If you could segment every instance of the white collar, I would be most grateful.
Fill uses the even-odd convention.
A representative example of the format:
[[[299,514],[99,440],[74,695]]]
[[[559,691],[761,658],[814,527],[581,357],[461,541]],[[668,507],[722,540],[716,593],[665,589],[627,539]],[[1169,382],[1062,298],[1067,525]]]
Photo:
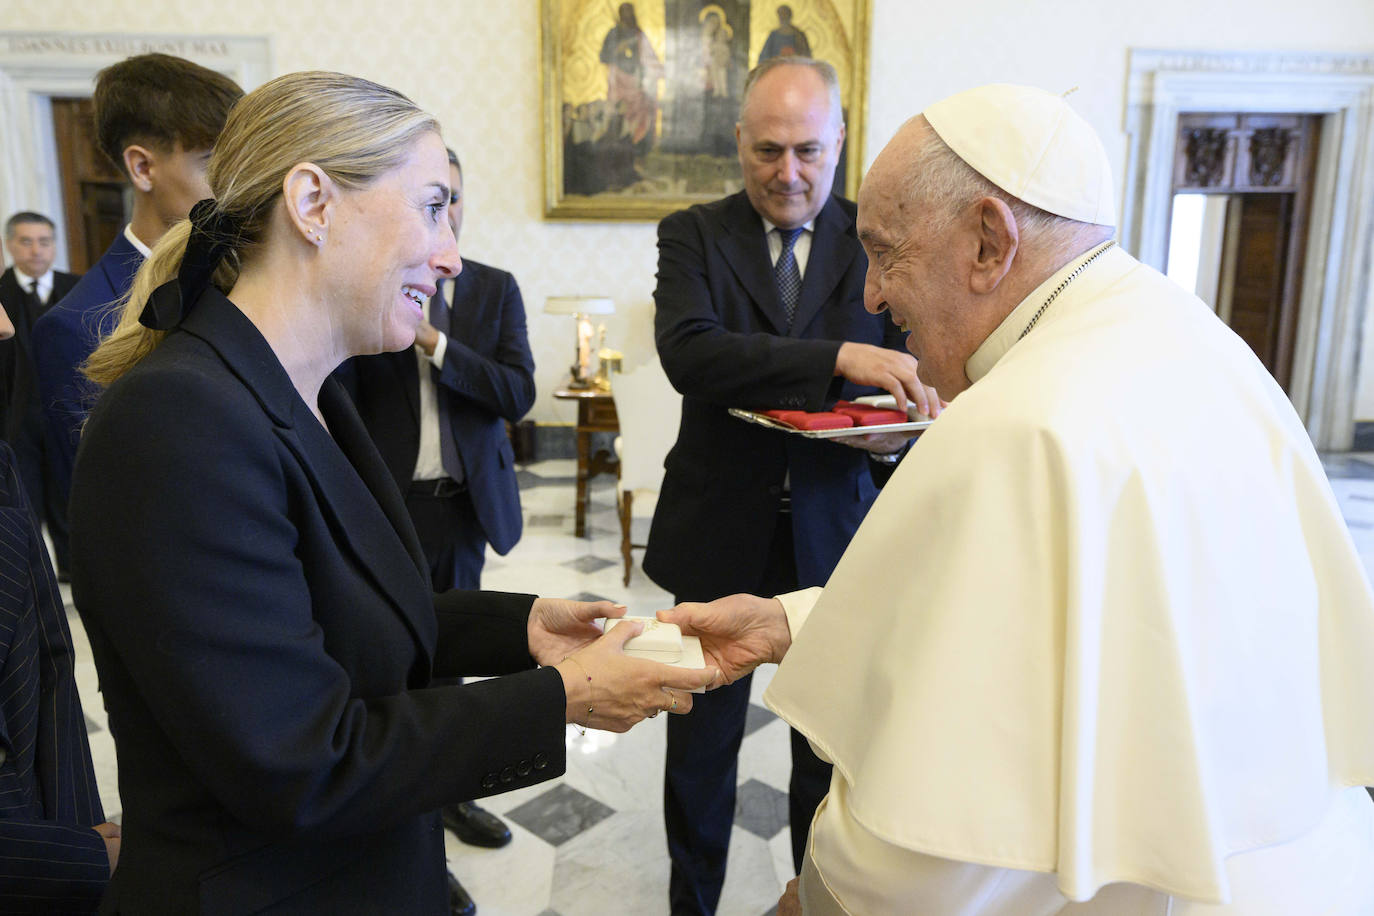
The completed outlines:
[[[51,287],[53,278],[53,271],[51,268],[41,276],[37,277],[32,277],[19,269],[16,264],[13,269],[16,278],[19,282],[21,287],[27,292],[32,283],[37,282],[40,289]]]
[[[971,384],[983,378],[1024,334],[1034,319],[1036,312],[1060,283],[1114,242],[1108,241],[1092,248],[1071,261],[1045,280],[1012,310],[966,361],[965,372]]]
[[[146,259],[151,256],[151,248],[145,244],[133,233],[131,224],[127,224],[124,229],[123,233],[125,237],[140,253]]]
[[[779,227],[766,218],[761,216],[766,236]],[[813,218],[802,225],[801,228],[809,232],[814,232],[814,226],[815,220]]]

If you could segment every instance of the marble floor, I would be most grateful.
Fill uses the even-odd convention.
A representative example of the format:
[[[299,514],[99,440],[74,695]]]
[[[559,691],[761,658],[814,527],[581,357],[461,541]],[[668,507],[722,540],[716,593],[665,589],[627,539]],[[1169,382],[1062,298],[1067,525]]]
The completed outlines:
[[[667,913],[668,871],[661,806],[665,716],[620,735],[567,728],[568,770],[562,778],[481,802],[509,823],[514,842],[499,850],[479,849],[447,837],[448,864],[476,899],[480,916],[592,916]],[[568,597],[607,598],[627,604],[631,615],[647,616],[671,603],[671,597],[648,581],[636,563],[629,586],[623,586],[614,490],[609,476],[593,482],[586,539],[573,537],[574,465],[571,460],[549,460],[525,466],[519,473],[526,526],[523,538],[507,557],[488,556],[483,587]],[[786,726],[757,702],[774,669],[767,665],[754,677],[754,700],[740,757],[738,807],[720,916],[758,916],[771,912],[792,870],[787,834],[786,792],[789,758]],[[1367,569],[1374,575],[1374,453],[1325,456],[1324,465]],[[107,816],[119,820],[114,747],[105,724],[93,666],[79,620],[69,603],[69,616],[77,646],[77,680],[87,718],[93,756]]]

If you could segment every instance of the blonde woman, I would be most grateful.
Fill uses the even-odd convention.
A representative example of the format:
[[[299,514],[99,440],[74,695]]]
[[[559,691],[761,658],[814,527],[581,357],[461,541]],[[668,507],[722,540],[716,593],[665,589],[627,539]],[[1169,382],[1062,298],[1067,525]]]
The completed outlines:
[[[91,639],[117,745],[124,812],[122,858],[102,911],[126,913],[446,913],[441,805],[534,784],[563,772],[565,723],[623,731],[645,716],[691,709],[688,692],[714,675],[628,659],[618,630],[602,637],[592,619],[624,612],[610,606],[483,592],[431,594],[420,549],[400,495],[331,371],[346,357],[409,347],[436,280],[462,269],[448,220],[448,162],[435,120],[390,89],[334,73],[300,73],[278,78],[247,96],[232,111],[208,169],[214,200],[202,202],[161,241],[138,275],[118,328],[91,358],[87,372],[106,389],[85,428],[72,493],[74,596]],[[465,686],[430,687],[431,677],[517,673]]]

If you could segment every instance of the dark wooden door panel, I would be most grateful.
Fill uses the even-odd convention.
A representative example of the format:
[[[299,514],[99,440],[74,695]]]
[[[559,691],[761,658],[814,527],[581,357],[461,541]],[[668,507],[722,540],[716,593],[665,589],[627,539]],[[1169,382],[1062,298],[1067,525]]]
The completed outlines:
[[[104,157],[96,144],[91,100],[87,98],[53,98],[52,109],[69,258],[73,272],[85,272],[95,263],[127,222],[129,217],[124,198],[124,177],[121,171]]]

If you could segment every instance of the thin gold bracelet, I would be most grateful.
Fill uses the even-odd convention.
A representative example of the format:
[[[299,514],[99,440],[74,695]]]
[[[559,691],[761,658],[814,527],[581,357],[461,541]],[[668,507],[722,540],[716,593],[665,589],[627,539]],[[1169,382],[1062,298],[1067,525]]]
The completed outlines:
[[[580,724],[573,720],[573,724],[577,726],[581,735],[585,736],[590,723],[590,718],[594,711],[594,707],[589,705],[587,709],[585,725]],[[584,675],[589,685],[593,679],[585,667],[577,660],[571,656],[567,656],[564,661],[570,661],[577,665]]]

